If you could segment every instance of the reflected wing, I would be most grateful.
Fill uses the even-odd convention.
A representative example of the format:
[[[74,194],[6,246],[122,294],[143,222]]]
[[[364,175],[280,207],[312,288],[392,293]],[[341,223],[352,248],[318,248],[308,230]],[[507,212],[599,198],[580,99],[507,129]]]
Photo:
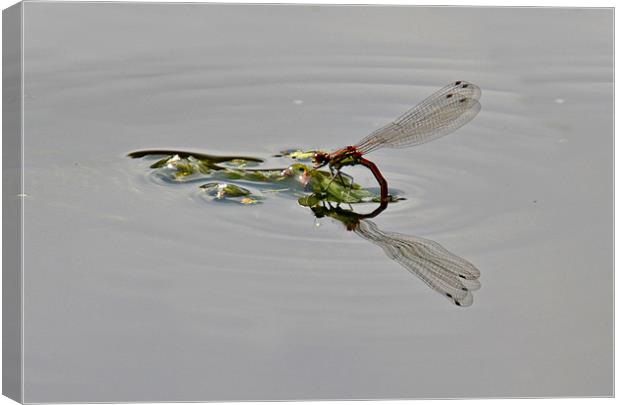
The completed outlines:
[[[436,242],[418,237],[389,232],[384,232],[378,229],[374,223],[368,220],[362,220],[355,230],[357,234],[381,247],[388,257],[400,264],[413,274],[417,276],[434,290],[446,296],[459,306],[470,306],[473,302],[472,291],[476,290],[481,287],[478,280],[480,274],[479,270],[468,261],[452,253]]]
[[[359,142],[356,147],[361,153],[365,154],[382,147],[401,148],[412,146],[431,141],[454,131],[469,122],[477,115],[481,108],[479,101],[482,92],[479,87],[471,83],[463,81],[457,81],[439,90],[392,122],[370,134]]]

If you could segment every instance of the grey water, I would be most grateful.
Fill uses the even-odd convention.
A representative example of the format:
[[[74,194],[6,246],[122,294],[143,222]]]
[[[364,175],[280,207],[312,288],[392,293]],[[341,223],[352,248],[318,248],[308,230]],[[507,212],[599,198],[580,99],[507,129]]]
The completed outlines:
[[[612,274],[613,10],[607,9],[492,8],[81,3],[29,3],[24,8],[24,217],[24,402],[265,400],[484,397],[607,396],[613,395]],[[482,111],[471,123],[445,138],[409,149],[383,149],[368,155],[403,198],[373,220],[379,229],[433,240],[480,269],[480,285],[469,308],[456,307],[389,258],[379,248],[330,218],[317,219],[293,198],[275,195],[256,205],[217,204],[198,197],[200,183],[169,184],[154,181],[146,160],[126,158],[128,152],[150,148],[172,148],[207,153],[268,157],[286,148],[333,149],[352,144],[453,80],[467,80],[482,87]],[[371,172],[346,169],[361,184],[376,188]]]

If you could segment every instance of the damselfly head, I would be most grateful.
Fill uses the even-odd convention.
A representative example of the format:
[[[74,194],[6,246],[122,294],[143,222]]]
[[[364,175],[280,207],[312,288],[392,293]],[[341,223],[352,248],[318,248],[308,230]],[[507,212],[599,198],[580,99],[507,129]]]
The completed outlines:
[[[292,177],[304,187],[311,181],[312,177],[308,167],[303,164],[297,163],[292,165],[286,169],[282,171],[281,175],[288,177]]]
[[[327,153],[318,151],[320,152],[315,152],[313,158],[313,162],[316,168],[326,165],[329,161],[329,156]]]

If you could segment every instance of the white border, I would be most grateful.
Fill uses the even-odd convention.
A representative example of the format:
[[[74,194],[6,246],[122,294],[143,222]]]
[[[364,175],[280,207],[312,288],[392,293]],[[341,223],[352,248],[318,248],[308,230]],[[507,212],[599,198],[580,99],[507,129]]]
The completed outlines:
[[[362,4],[385,5],[416,5],[439,6],[495,6],[530,7],[534,6],[551,7],[617,7],[618,1],[603,1],[599,0],[581,1],[542,0],[536,1],[523,1],[505,0],[500,3],[496,1],[436,0],[426,0],[422,2],[417,2],[409,0],[342,0],[338,1],[328,0],[287,0],[281,1],[249,0],[229,0],[224,2],[208,1],[202,3],[234,3],[271,4],[275,3],[294,4]],[[613,399],[601,398],[566,398],[558,399],[484,399],[486,403],[493,405],[502,402],[521,403],[525,401],[531,404],[535,403],[556,404],[580,404],[592,401],[597,403],[614,401]],[[406,405],[447,404],[449,400],[401,400],[397,403]],[[328,405],[352,403],[360,401],[304,401],[303,404],[314,405]],[[222,404],[296,404],[293,402],[227,402]],[[133,2],[182,3],[200,3],[197,1],[176,1],[172,0],[162,1],[133,0]],[[616,187],[617,171],[614,158],[614,213],[617,208]],[[617,219],[614,214],[614,269],[615,267],[615,257],[619,249],[615,237],[615,230],[618,224]],[[0,0],[0,6],[4,9],[16,3],[14,0]],[[395,401],[363,401],[373,405],[387,405]],[[614,39],[614,66],[617,66],[617,34]],[[5,397],[0,397],[0,405],[14,404],[14,402]],[[617,115],[618,94],[614,92],[614,111]],[[461,404],[469,405],[481,400],[459,400]],[[614,141],[614,156],[618,154],[618,144]],[[617,291],[618,279],[614,277],[614,291]],[[614,298],[614,319],[617,312],[617,303]],[[618,386],[618,382],[614,372],[615,392]],[[615,364],[617,364],[618,354],[614,349]],[[24,152],[22,143],[22,164],[24,161]],[[614,133],[616,133],[616,120],[614,120]],[[617,340],[617,334],[615,334],[614,347]],[[0,157],[2,152],[2,146],[0,142]],[[1,18],[0,20],[0,40],[1,38]],[[22,90],[23,88],[23,69],[22,71]],[[22,278],[22,298],[23,294],[23,276]],[[22,131],[24,116],[22,113]],[[22,190],[24,186],[24,181],[22,177]],[[22,379],[23,375],[23,358],[22,360]],[[614,10],[614,22],[616,15],[616,10]],[[0,255],[3,249],[0,244]],[[22,245],[22,261],[24,251]],[[157,403],[141,403],[146,405]],[[67,2],[77,0],[62,0]],[[0,179],[2,169],[0,165]],[[23,219],[22,217],[22,233],[23,231]],[[23,110],[23,97],[22,99],[22,112]],[[31,2],[39,0],[27,0]],[[0,120],[2,114],[0,109]],[[0,198],[0,209],[2,203]],[[22,213],[24,208],[22,202]],[[2,355],[0,350],[0,361]],[[22,399],[24,393],[22,388]]]

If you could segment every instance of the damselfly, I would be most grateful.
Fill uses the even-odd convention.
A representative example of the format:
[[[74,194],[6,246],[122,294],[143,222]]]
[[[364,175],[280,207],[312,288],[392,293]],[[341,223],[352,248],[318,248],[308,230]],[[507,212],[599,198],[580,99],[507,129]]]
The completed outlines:
[[[387,182],[375,164],[362,156],[382,147],[395,148],[403,148],[417,145],[431,141],[454,131],[473,119],[481,109],[479,101],[481,94],[480,87],[465,81],[456,81],[439,90],[389,124],[373,132],[354,145],[339,149],[331,153],[321,152],[316,152],[313,157],[313,161],[316,168],[328,165],[331,171],[339,174],[340,169],[344,166],[360,164],[370,169],[381,188],[381,205],[386,206],[389,200]]]

